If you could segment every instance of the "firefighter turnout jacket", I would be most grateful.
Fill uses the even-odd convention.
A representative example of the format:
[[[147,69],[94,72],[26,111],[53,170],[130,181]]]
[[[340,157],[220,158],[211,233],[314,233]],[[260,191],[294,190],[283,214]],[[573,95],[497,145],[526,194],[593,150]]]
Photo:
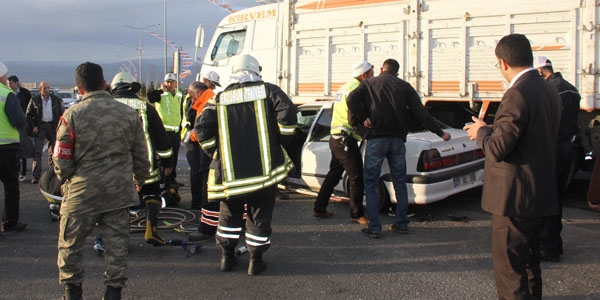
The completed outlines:
[[[144,180],[142,185],[150,184],[160,181],[161,177],[161,166],[165,168],[171,167],[171,158],[173,154],[170,142],[161,120],[155,108],[143,100],[138,98],[136,94],[129,90],[117,90],[114,94],[115,100],[124,104],[136,110],[140,119],[146,140],[146,148],[148,151],[148,160],[150,161],[149,176]]]
[[[284,179],[293,167],[292,162],[281,146],[292,141],[297,124],[296,107],[282,90],[275,85],[259,81],[232,84],[209,101],[195,123],[195,129],[200,145],[213,159],[208,181],[208,201],[218,201],[233,196],[250,193],[276,184]]]

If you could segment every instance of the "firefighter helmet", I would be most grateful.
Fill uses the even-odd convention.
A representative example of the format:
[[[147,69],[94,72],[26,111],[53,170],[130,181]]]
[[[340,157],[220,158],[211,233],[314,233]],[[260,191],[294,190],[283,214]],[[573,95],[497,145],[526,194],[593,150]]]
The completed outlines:
[[[252,71],[258,75],[260,75],[260,67],[259,63],[256,58],[250,55],[245,54],[240,56],[239,56],[236,61],[233,62],[232,69],[232,73],[236,73],[236,72],[244,70]]]
[[[118,72],[114,77],[111,83],[111,90],[114,91],[121,89],[127,89],[131,88],[133,89],[135,85],[139,85],[139,84],[131,74],[127,72]]]

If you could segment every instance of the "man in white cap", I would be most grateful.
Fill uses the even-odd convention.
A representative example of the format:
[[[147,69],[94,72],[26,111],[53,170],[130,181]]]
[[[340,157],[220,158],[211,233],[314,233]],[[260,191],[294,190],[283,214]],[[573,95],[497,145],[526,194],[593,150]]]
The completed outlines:
[[[364,225],[368,224],[368,220],[365,214],[363,204],[364,185],[363,180],[363,169],[362,158],[358,144],[361,139],[359,133],[349,125],[348,116],[348,108],[346,103],[346,99],[349,93],[361,84],[362,81],[374,76],[373,65],[366,61],[356,63],[352,67],[352,79],[341,87],[338,91],[336,97],[333,109],[330,131],[329,147],[332,155],[330,163],[330,168],[322,184],[314,205],[313,212],[313,216],[322,218],[330,217],[334,214],[326,210],[330,198],[334,188],[340,180],[344,170],[348,176],[349,185],[350,207],[350,218],[352,222]]]
[[[182,94],[178,89],[178,82],[177,75],[173,73],[167,73],[161,86],[161,90],[152,91],[148,93],[148,100],[155,103],[155,107],[162,121],[170,141],[173,152],[172,161],[172,171],[170,175],[166,176],[166,183],[167,187],[174,186],[178,187],[184,185],[176,181],[177,174],[176,172],[179,150],[181,142],[180,132],[183,113],[183,98]]]
[[[19,222],[19,209],[20,193],[18,173],[18,168],[19,164],[18,155],[20,147],[20,137],[18,129],[25,125],[26,119],[16,96],[7,85],[7,73],[8,69],[4,63],[0,62],[0,180],[3,184],[5,197],[2,221],[2,229],[3,233],[17,232],[25,229],[26,224]]]
[[[567,187],[565,186],[570,172],[570,162],[575,154],[572,141],[578,130],[578,124],[577,120],[580,107],[580,95],[575,87],[564,79],[559,71],[554,73],[552,63],[547,57],[535,55],[533,65],[539,72],[543,78],[556,88],[561,98],[561,114],[557,139],[556,158],[556,174],[559,206],[560,210],[559,215],[553,216],[549,218],[543,230],[540,248],[540,260],[545,261],[560,262],[560,257],[563,253],[563,248],[561,235],[562,227],[562,195]]]

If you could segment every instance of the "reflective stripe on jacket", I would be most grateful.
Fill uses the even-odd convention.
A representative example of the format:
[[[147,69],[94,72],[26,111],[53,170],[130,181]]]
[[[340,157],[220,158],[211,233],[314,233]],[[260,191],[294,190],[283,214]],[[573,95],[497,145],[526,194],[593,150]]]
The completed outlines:
[[[211,148],[216,149],[213,156],[213,164],[209,173],[208,186],[208,199],[213,201],[248,193],[276,184],[284,179],[293,167],[292,162],[281,146],[282,141],[285,136],[291,137],[294,133],[297,124],[296,107],[280,88],[271,84],[260,82],[249,82],[238,84],[233,84],[217,95],[215,101],[209,102],[196,122],[195,128],[202,148],[209,153]]]

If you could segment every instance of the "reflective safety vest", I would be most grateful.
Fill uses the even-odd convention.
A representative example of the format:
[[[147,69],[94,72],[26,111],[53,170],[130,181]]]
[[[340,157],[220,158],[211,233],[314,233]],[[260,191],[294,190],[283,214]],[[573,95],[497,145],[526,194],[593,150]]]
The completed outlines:
[[[182,113],[181,128],[180,137],[182,141],[184,140],[186,135],[189,131],[189,128],[191,128],[191,122],[187,119],[187,115],[185,111],[191,98],[189,94],[187,94],[183,101],[182,107],[183,107],[184,112]]]
[[[159,151],[154,149],[150,133],[147,111],[147,103],[143,100],[136,98],[115,98],[115,100],[129,106],[137,111],[141,121],[144,132],[148,154],[148,159],[150,163],[149,176],[143,181],[142,185],[154,183],[161,180],[160,167],[154,157],[155,152],[160,158],[169,158],[174,154],[170,148],[168,151]]]
[[[346,102],[347,97],[352,90],[356,89],[360,85],[360,81],[355,78],[343,85],[336,94],[336,98],[332,108],[333,112],[332,114],[330,134],[333,135],[341,135],[343,131],[347,133],[352,135],[356,140],[361,141],[361,136],[354,132],[354,131],[349,123],[348,116],[348,108]]]
[[[5,113],[5,107],[8,96],[12,91],[7,86],[0,82],[0,145],[4,145],[9,144],[18,143],[20,142],[18,129],[13,126]]]
[[[246,85],[221,92],[217,96],[213,105],[206,105],[203,114],[208,110],[213,110],[211,115],[216,118],[218,133],[217,137],[207,139],[200,142],[201,147],[206,150],[211,148],[218,147],[213,156],[214,161],[219,162],[217,169],[210,169],[208,183],[208,200],[222,199],[249,193],[276,184],[284,179],[289,171],[293,168],[293,164],[281,145],[279,135],[293,135],[296,127],[296,112],[295,107],[284,93],[276,86],[260,82],[258,85]],[[280,91],[285,98],[267,98],[267,94],[272,94]],[[293,107],[288,111],[280,111],[285,107]]]
[[[161,94],[161,101],[154,104],[163,123],[165,130],[175,132],[179,132],[182,119],[182,93],[177,90],[174,96],[170,92],[166,91]]]

